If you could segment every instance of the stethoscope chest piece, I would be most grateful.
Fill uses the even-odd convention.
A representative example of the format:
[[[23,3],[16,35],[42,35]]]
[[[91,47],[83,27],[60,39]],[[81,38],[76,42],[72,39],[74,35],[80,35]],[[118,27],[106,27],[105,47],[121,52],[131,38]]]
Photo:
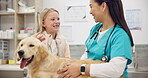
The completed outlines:
[[[103,56],[102,59],[103,62],[107,62],[108,61],[108,57],[107,56]]]

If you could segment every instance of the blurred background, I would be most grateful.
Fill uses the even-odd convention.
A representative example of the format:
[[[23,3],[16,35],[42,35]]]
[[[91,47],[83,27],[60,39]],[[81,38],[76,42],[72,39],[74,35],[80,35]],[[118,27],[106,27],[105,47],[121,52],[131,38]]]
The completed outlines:
[[[19,67],[15,62],[13,54],[17,45],[20,40],[33,34],[37,32],[38,26],[38,20],[37,20],[39,12],[44,8],[54,8],[58,10],[60,14],[61,27],[60,30],[63,35],[64,35],[70,45],[71,57],[71,59],[80,59],[81,55],[85,52],[85,46],[84,44],[87,37],[92,26],[96,25],[95,24],[93,17],[89,14],[90,9],[89,4],[89,0],[0,0],[0,78],[21,78],[25,77],[27,72],[26,69],[19,69]],[[148,0],[122,0],[123,2],[124,12],[126,20],[133,36],[134,41],[135,45],[132,49],[133,57],[133,61],[128,70],[129,74],[129,78],[148,78],[148,61],[147,63],[148,57],[148,36],[146,35],[148,32],[148,24],[147,19],[148,21],[148,9],[145,9],[148,7],[147,2],[148,4]]]

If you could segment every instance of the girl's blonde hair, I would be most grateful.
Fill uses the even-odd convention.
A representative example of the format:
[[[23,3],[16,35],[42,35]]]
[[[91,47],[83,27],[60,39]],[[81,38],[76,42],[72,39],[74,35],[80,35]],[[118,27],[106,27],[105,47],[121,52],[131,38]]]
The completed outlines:
[[[42,23],[46,18],[48,14],[49,13],[53,12],[57,12],[59,15],[59,13],[56,9],[52,8],[46,8],[40,12],[40,19],[39,17],[40,22],[39,20],[40,32],[46,31],[45,30],[45,29],[42,25]]]

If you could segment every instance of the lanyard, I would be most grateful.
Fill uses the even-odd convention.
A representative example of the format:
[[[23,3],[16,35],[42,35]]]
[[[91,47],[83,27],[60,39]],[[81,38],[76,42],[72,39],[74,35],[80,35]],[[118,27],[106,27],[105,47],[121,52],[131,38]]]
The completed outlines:
[[[114,27],[108,37],[106,43],[103,56],[102,59],[102,61],[107,62],[108,61],[108,57],[106,55],[106,50],[108,43],[110,37],[114,30],[116,26],[116,25],[115,23]],[[91,43],[86,52],[89,53],[89,50],[93,43],[96,39],[99,33],[100,28],[104,25],[102,24],[98,29],[97,31],[93,33],[93,34],[90,38],[89,43],[92,38],[93,40],[92,42],[91,40]],[[94,39],[93,38],[94,36]],[[87,43],[88,43],[88,42],[87,41]]]

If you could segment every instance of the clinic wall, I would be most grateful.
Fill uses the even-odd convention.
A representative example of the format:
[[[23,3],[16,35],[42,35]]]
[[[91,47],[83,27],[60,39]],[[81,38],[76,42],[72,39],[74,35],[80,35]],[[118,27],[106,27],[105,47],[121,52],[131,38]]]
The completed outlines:
[[[122,0],[124,4],[124,8],[127,9],[141,9],[141,13],[142,23],[142,27],[141,25],[142,29],[140,30],[133,30],[131,31],[134,39],[135,44],[148,44],[148,35],[147,37],[148,29],[148,21],[147,23],[148,19],[148,8],[147,10],[148,4],[147,6],[148,0]]]
[[[96,24],[95,23],[92,16],[89,13],[90,10],[89,5],[89,0],[43,0],[44,2],[43,1],[44,5],[44,8],[54,8],[58,10],[59,10],[60,14],[61,21],[61,25],[71,25],[72,27],[72,41],[68,42],[72,45],[83,45],[86,39],[89,34],[89,32],[92,26]],[[148,32],[148,21],[147,23],[148,17],[148,9],[146,9],[148,1],[148,0],[122,0],[123,2],[124,7],[125,11],[127,9],[141,9],[142,15],[142,30],[131,30],[134,40],[135,44],[148,44],[148,37],[146,33],[148,33],[147,30]],[[68,5],[86,5],[87,7],[86,14],[87,12],[87,21],[83,22],[68,22],[64,21],[64,14],[65,6]]]
[[[89,31],[93,24],[94,26],[95,22],[94,23],[93,19],[89,13],[89,8],[88,3],[89,5],[89,0],[44,0],[44,7],[49,8],[54,8],[58,10],[59,10],[60,14],[61,26],[64,25],[71,25],[72,27],[72,41],[68,42],[72,45],[75,44],[73,45],[80,44],[84,44],[85,41],[89,33]],[[86,14],[87,12],[87,21],[83,22],[66,22],[64,19],[64,12],[65,12],[64,10],[66,5],[86,5],[88,10],[87,10]]]

